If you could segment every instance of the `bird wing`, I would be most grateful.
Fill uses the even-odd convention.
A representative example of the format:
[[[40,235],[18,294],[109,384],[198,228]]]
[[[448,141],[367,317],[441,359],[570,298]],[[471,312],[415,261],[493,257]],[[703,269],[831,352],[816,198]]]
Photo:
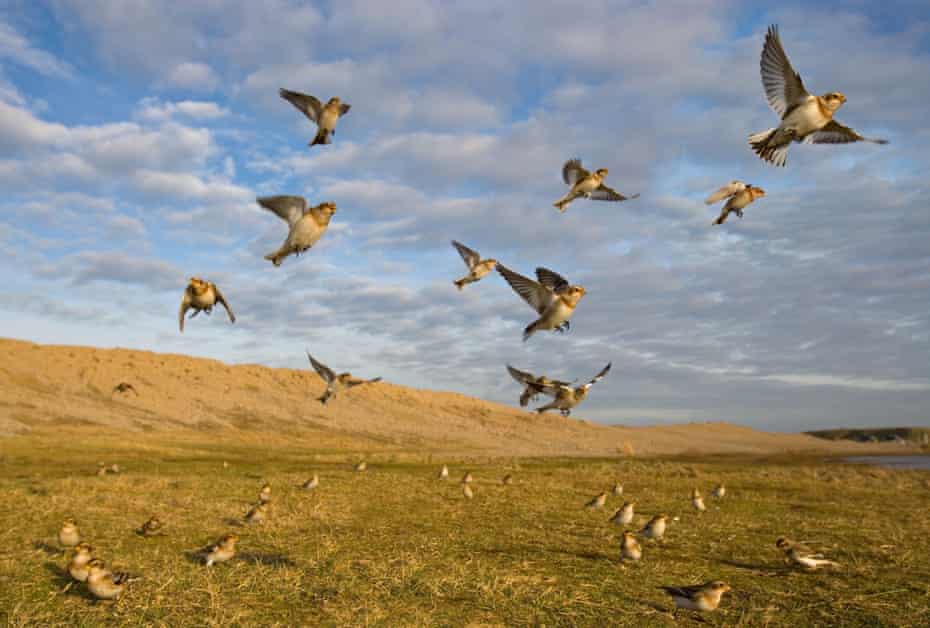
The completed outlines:
[[[568,186],[573,186],[579,181],[591,175],[587,170],[582,167],[582,162],[578,159],[572,159],[564,163],[562,173],[563,180]]]
[[[349,112],[349,111],[351,107],[352,106],[346,103],[342,103],[340,106],[340,116],[344,115]]]
[[[781,44],[777,26],[771,25],[768,30],[760,61],[760,70],[767,101],[772,109],[782,118],[793,108],[810,96],[803,84],[801,77],[793,68]]]
[[[260,197],[256,199],[260,206],[273,212],[288,223],[291,226],[299,220],[307,210],[307,202],[303,197],[297,196],[280,195],[268,197]]]
[[[601,371],[591,380],[582,387],[587,389],[600,380],[610,371],[611,367],[611,363],[608,363],[605,368]]]
[[[715,203],[723,199],[734,195],[746,189],[746,184],[738,180],[734,180],[721,187],[713,193],[705,200],[705,204],[710,205]]]
[[[229,317],[231,323],[235,323],[236,318],[228,303],[218,288],[214,285],[214,290],[216,302],[222,304],[226,311]]]
[[[531,373],[519,370],[507,364],[507,369],[511,376],[519,383],[524,385],[534,383],[536,379]]]
[[[308,357],[311,364],[317,373],[329,384],[335,380],[336,376],[334,372],[328,367],[315,359],[307,352]]]
[[[539,283],[517,273],[498,263],[497,270],[514,290],[519,295],[539,314],[543,314],[549,304],[552,297],[552,291]]]
[[[450,243],[455,247],[465,263],[467,267],[471,270],[480,262],[480,257],[479,253],[454,240]]]
[[[347,388],[351,388],[359,385],[376,383],[382,380],[381,376],[371,379],[355,379],[351,380],[345,384]]]
[[[852,129],[841,124],[835,120],[831,120],[821,129],[808,135],[804,140],[804,143],[815,144],[839,144],[863,141],[879,144],[887,144],[888,140],[880,139],[868,138],[859,134]]]
[[[182,297],[178,315],[179,329],[182,334],[184,330],[184,325],[185,315],[191,304],[191,300],[189,292],[186,288]]]
[[[291,103],[296,108],[307,116],[313,122],[318,123],[322,110],[322,104],[318,99],[310,95],[283,89],[279,89],[279,95]]]
[[[678,597],[682,597],[691,599],[703,589],[703,585],[693,585],[691,586],[672,587],[666,586],[662,586],[660,587],[670,595]]]
[[[570,287],[569,282],[563,277],[557,273],[549,269],[542,267],[536,267],[536,275],[540,284],[554,293],[558,295]]]
[[[599,187],[592,192],[590,196],[591,200],[614,201],[621,201],[638,198],[639,194],[636,194],[630,197],[627,197],[602,183]]]

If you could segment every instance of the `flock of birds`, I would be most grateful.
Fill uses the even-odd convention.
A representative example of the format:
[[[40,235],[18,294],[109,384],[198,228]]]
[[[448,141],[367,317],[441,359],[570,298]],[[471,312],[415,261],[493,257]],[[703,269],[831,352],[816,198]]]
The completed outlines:
[[[762,159],[777,166],[785,166],[789,146],[794,142],[810,144],[833,144],[863,141],[884,144],[886,140],[866,138],[838,122],[832,116],[847,100],[841,92],[829,92],[819,96],[810,94],[784,52],[776,26],[771,26],[766,35],[760,63],[763,86],[768,103],[781,120],[777,127],[749,136],[750,147]],[[564,277],[549,268],[537,267],[534,281],[456,241],[452,242],[469,271],[453,284],[460,290],[496,270],[538,316],[524,328],[523,341],[540,331],[567,332],[573,311],[587,292],[583,286],[570,284]],[[303,197],[282,195],[256,199],[259,205],[288,223],[288,235],[280,247],[264,257],[278,267],[290,255],[298,256],[312,247],[323,237],[337,208],[329,201],[311,207]],[[125,574],[110,572],[99,558],[93,558],[93,548],[80,540],[76,525],[68,519],[58,535],[62,545],[75,548],[68,570],[76,581],[86,582],[89,591],[99,599],[118,599],[130,578]],[[522,408],[542,393],[554,399],[535,411],[557,410],[566,416],[585,399],[589,389],[610,371],[610,362],[592,380],[580,386],[507,366],[509,374],[524,388],[519,400]],[[617,202],[638,198],[639,194],[625,196],[605,184],[609,169],[602,168],[590,173],[577,158],[565,162],[561,175],[569,191],[553,204],[562,213],[576,198]],[[279,94],[318,126],[310,146],[331,143],[339,119],[349,112],[351,106],[334,97],[324,104],[313,96],[283,89]],[[231,322],[236,322],[231,307],[216,285],[194,276],[185,289],[177,319],[182,333],[187,312],[193,310],[190,319],[202,312],[209,314],[217,303],[225,308]],[[682,587],[664,587],[679,608],[707,611],[716,609],[729,586],[718,580],[699,585]],[[766,194],[762,189],[735,179],[706,198],[707,205],[727,199],[715,224],[723,224],[731,212],[742,218],[745,207]],[[319,402],[326,404],[339,390],[379,381],[354,378],[350,373],[337,374],[307,352],[311,365],[328,385]],[[808,570],[835,564],[782,537],[776,543],[790,561]],[[237,535],[226,534],[204,552],[204,562],[208,566],[230,560],[236,553]],[[631,530],[625,530],[621,542],[621,561],[641,561],[643,549]],[[266,485],[244,519],[258,524],[266,518],[271,487]],[[665,534],[668,517],[659,513],[640,532],[647,539],[660,540]],[[635,502],[625,502],[611,518],[611,522],[625,526],[633,521]],[[139,528],[140,535],[157,534],[161,524],[155,517]],[[469,472],[461,481],[464,498],[473,499],[472,476]],[[695,489],[690,500],[695,511],[703,512],[706,508],[700,492]],[[586,504],[589,509],[603,508],[608,498],[605,491]],[[316,474],[302,486],[313,491],[320,483]],[[719,500],[725,496],[725,487],[717,486],[711,494]],[[116,392],[136,392],[130,384],[119,384]],[[448,479],[448,467],[441,468],[439,479]],[[367,466],[361,461],[354,470],[362,472]],[[622,486],[613,487],[616,495],[622,494]],[[510,475],[503,484],[513,483]]]

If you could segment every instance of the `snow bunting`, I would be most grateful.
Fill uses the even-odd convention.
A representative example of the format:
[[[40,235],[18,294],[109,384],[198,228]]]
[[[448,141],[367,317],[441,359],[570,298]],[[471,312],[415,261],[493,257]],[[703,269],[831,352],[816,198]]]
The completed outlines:
[[[262,487],[259,494],[258,498],[261,503],[266,503],[270,501],[271,497],[271,487],[269,483],[265,483]]]
[[[113,389],[111,395],[118,393],[123,394],[131,392],[138,397],[138,393],[132,384],[127,382],[119,382]]]
[[[233,534],[226,534],[217,541],[217,543],[209,547],[205,555],[205,565],[209,567],[216,563],[226,562],[234,557],[236,553],[236,544],[238,540],[237,536]]]
[[[247,523],[254,523],[259,524],[264,521],[268,510],[268,504],[265,502],[259,502],[250,508],[244,518]]]
[[[146,537],[160,535],[164,535],[164,523],[156,516],[152,516],[136,530],[137,534]]]
[[[618,525],[628,525],[633,521],[634,515],[634,510],[635,502],[625,502],[621,508],[617,509],[609,521],[611,523]]]
[[[447,466],[448,465],[443,465],[438,475],[438,479],[443,480],[448,479],[449,475],[449,470]]]
[[[359,461],[354,467],[354,471],[357,472],[365,472],[367,469],[367,462],[365,461]]]
[[[474,497],[474,493],[472,487],[467,483],[462,482],[462,491],[465,498],[470,500]]]
[[[120,474],[121,472],[121,467],[116,463],[114,463],[109,467],[108,472],[114,474]]]
[[[192,276],[183,294],[178,315],[180,333],[184,331],[185,315],[190,308],[194,310],[190,318],[196,317],[202,311],[210,315],[215,304],[221,304],[226,310],[231,323],[235,323],[235,317],[229,305],[215,284]]]
[[[473,481],[473,476],[471,472],[467,471],[463,476],[461,482],[462,483],[472,483]]]
[[[81,542],[74,547],[74,553],[69,562],[68,567],[68,572],[75,581],[86,582],[89,573],[88,562],[93,558],[92,553],[95,549],[87,543]]]
[[[666,531],[668,516],[664,514],[660,514],[653,517],[639,533],[647,538],[656,539],[661,539],[664,535]]]
[[[74,547],[80,543],[80,533],[77,525],[74,519],[70,518],[66,518],[63,522],[58,534],[58,540],[61,545],[65,547]]]
[[[530,401],[535,399],[539,394],[545,393],[548,390],[556,389],[562,386],[570,386],[570,383],[557,380],[553,380],[545,376],[535,376],[531,373],[519,370],[507,364],[508,373],[519,383],[524,386],[524,390],[520,397],[519,402],[521,407],[526,407]]]
[[[88,575],[86,580],[87,588],[97,599],[108,600],[118,600],[125,590],[127,583],[134,579],[124,572],[113,572],[109,570],[101,559],[95,558],[88,561]]]
[[[624,531],[622,536],[621,545],[621,561],[639,561],[642,557],[642,548],[632,532],[628,531]]]
[[[581,161],[577,159],[573,159],[566,162],[563,166],[562,173],[563,181],[570,186],[570,191],[553,205],[563,213],[567,205],[577,198],[582,197],[594,200],[611,201],[621,201],[638,198],[639,194],[627,197],[617,192],[603,183],[608,174],[608,168],[599,169],[592,174],[583,167]]]
[[[608,496],[606,492],[601,492],[585,504],[585,508],[590,510],[603,508],[606,503]]]
[[[691,502],[692,506],[696,511],[700,512],[704,512],[706,508],[701,494],[697,488],[694,488],[691,495]]]
[[[335,130],[338,119],[349,111],[351,106],[341,102],[340,98],[333,97],[324,105],[314,96],[288,90],[281,88],[278,94],[290,103],[318,126],[317,134],[309,144],[311,147],[318,144],[331,144],[330,136],[335,134]]]
[[[718,484],[712,491],[712,496],[716,499],[723,499],[726,494],[726,487],[722,484]]]
[[[497,264],[496,268],[518,295],[522,297],[538,314],[539,318],[526,327],[523,334],[524,342],[538,330],[563,330],[569,327],[568,321],[581,298],[587,293],[583,286],[571,285],[562,277],[553,271],[540,267],[536,269],[538,282],[518,274],[501,264]]]
[[[255,200],[263,208],[269,210],[288,223],[289,230],[286,238],[278,250],[263,256],[276,266],[280,266],[283,260],[291,254],[299,255],[312,247],[320,240],[327,230],[332,217],[336,212],[336,204],[332,202],[324,202],[310,208],[305,198],[298,196],[278,195],[269,197],[260,197]]]
[[[793,68],[780,42],[777,26],[771,25],[767,32],[760,62],[761,76],[768,104],[781,119],[779,127],[749,135],[749,145],[762,159],[778,166],[785,166],[788,149],[792,141],[813,144],[835,144],[863,141],[886,145],[887,140],[866,138],[833,119],[834,113],[848,100],[841,92],[829,92],[819,96],[810,95],[804,86],[800,76]]]
[[[541,414],[549,410],[556,409],[560,411],[563,416],[570,416],[571,410],[585,399],[589,389],[609,372],[612,364],[608,363],[605,368],[586,384],[576,387],[567,386],[563,385],[556,388],[547,388],[545,392],[554,396],[554,400],[548,404],[537,408],[536,412]]]
[[[623,493],[623,487],[619,482],[615,482],[614,486],[612,491],[614,496],[621,496]]]
[[[723,593],[731,590],[730,586],[723,582],[717,581],[713,581],[700,585],[673,587],[663,586],[659,587],[671,596],[677,608],[706,612],[715,610],[719,606]]]
[[[513,485],[514,481],[512,474],[507,474],[503,477],[502,481],[502,485],[508,486]]]
[[[318,474],[314,473],[312,477],[304,482],[301,487],[305,490],[313,490],[318,487],[319,481]]]
[[[718,217],[713,223],[715,225],[723,224],[731,212],[736,213],[737,217],[743,218],[743,209],[758,198],[765,196],[765,191],[761,188],[748,184],[744,184],[738,181],[734,181],[722,187],[709,197],[706,201],[715,202],[709,199],[717,199],[728,198]]]
[[[324,405],[338,392],[343,389],[349,389],[360,385],[381,382],[381,377],[365,380],[353,377],[350,372],[345,372],[338,375],[328,367],[315,359],[307,352],[310,363],[327,385],[325,392],[318,400]]]
[[[814,571],[821,567],[827,566],[834,567],[840,567],[839,563],[830,560],[824,559],[822,554],[812,553],[810,549],[785,537],[780,537],[776,542],[776,546],[784,552],[787,559],[790,563],[797,565],[808,571]]]
[[[461,291],[465,285],[478,281],[494,269],[498,262],[492,258],[482,260],[477,252],[454,240],[453,239],[452,244],[457,250],[468,268],[469,272],[466,276],[453,282],[456,287]]]
[[[101,461],[98,464],[96,472],[96,476],[101,477],[105,476],[108,472],[108,468],[105,463]]]

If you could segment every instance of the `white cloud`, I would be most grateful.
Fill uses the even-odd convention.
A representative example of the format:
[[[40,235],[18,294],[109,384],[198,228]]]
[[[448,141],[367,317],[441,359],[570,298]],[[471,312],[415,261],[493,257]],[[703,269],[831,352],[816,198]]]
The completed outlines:
[[[204,101],[192,101],[188,100],[176,102],[164,102],[151,98],[146,98],[141,101],[135,116],[142,120],[158,122],[162,122],[171,119],[176,116],[180,116],[203,121],[215,120],[229,115],[229,110],[220,106],[216,102]]]
[[[192,62],[183,62],[174,66],[163,80],[163,84],[173,87],[203,92],[209,92],[215,90],[219,84],[219,78],[210,66],[204,63]]]
[[[58,78],[69,78],[73,75],[73,71],[69,65],[59,60],[46,51],[33,47],[30,43],[7,23],[0,21],[0,59],[6,58],[18,64],[29,68],[47,76]]]

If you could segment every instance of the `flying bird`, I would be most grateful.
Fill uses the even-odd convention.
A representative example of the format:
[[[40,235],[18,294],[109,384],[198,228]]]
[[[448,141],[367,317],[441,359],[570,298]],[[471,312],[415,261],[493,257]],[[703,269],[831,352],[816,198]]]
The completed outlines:
[[[777,26],[771,25],[767,32],[760,62],[761,77],[768,104],[781,119],[780,126],[749,136],[749,143],[754,152],[762,159],[778,166],[785,166],[790,142],[801,142],[809,144],[837,144],[861,141],[887,145],[887,140],[867,138],[833,119],[834,114],[847,100],[844,94],[837,92],[829,92],[819,96],[811,95],[806,89],[799,74],[793,68],[781,44]]]
[[[269,197],[260,197],[255,200],[263,208],[273,212],[288,223],[289,231],[285,240],[278,250],[263,256],[276,266],[280,266],[284,258],[292,254],[299,255],[316,244],[326,232],[332,217],[336,212],[336,204],[332,202],[324,202],[310,208],[305,198],[298,196],[278,195]]]
[[[111,395],[117,393],[124,394],[130,392],[138,396],[138,393],[132,384],[127,382],[119,382],[113,389]]]
[[[383,378],[379,377],[372,379],[364,380],[353,377],[350,372],[345,372],[338,375],[328,367],[315,359],[307,351],[307,355],[314,369],[326,383],[327,387],[324,393],[318,400],[324,405],[338,392],[343,389],[347,390],[356,386],[379,382]]]
[[[498,262],[492,258],[482,260],[477,252],[454,240],[451,243],[456,249],[465,263],[469,271],[467,275],[453,282],[456,287],[461,291],[465,285],[478,281],[494,269]]]
[[[732,181],[715,192],[705,200],[705,204],[711,204],[725,198],[729,199],[722,208],[719,216],[713,224],[718,225],[723,224],[731,212],[735,213],[739,218],[743,218],[743,209],[757,199],[765,196],[765,192],[762,188],[738,181]]]
[[[539,394],[545,393],[549,390],[563,386],[570,386],[570,383],[551,379],[546,376],[535,376],[531,373],[517,369],[507,364],[508,373],[519,383],[524,386],[524,390],[520,397],[519,402],[521,407],[526,407],[530,401],[535,399]]]
[[[281,97],[288,101],[308,118],[317,125],[318,129],[316,136],[309,144],[311,147],[318,144],[331,144],[330,136],[335,134],[335,130],[338,119],[350,111],[351,105],[341,102],[339,97],[331,97],[324,106],[315,96],[287,90],[282,88],[278,90]]]
[[[178,315],[179,328],[180,332],[184,333],[185,317],[188,310],[194,310],[190,317],[191,319],[195,317],[202,311],[210,315],[214,306],[219,303],[225,308],[231,323],[235,323],[235,317],[228,303],[215,284],[196,277],[191,277],[182,297]]]
[[[515,272],[501,264],[497,264],[497,269],[516,293],[524,299],[538,314],[539,318],[526,327],[523,334],[523,341],[527,340],[538,330],[556,330],[563,331],[569,328],[569,319],[581,298],[587,293],[584,287],[576,285],[571,285],[563,277],[551,270],[541,267],[536,268],[537,282]]]
[[[587,383],[577,387],[573,387],[569,385],[563,385],[556,387],[547,388],[544,392],[554,396],[554,400],[548,404],[537,408],[536,412],[541,414],[549,410],[559,410],[563,416],[570,416],[571,410],[585,399],[589,389],[609,372],[612,364],[608,363],[594,378]]]
[[[559,211],[564,212],[568,204],[580,197],[584,197],[588,199],[615,202],[638,198],[639,194],[628,197],[605,185],[603,181],[607,176],[609,171],[605,168],[598,169],[593,174],[584,168],[580,160],[574,159],[568,161],[563,165],[562,174],[563,181],[570,186],[569,192],[553,204]]]
[[[720,603],[723,593],[731,590],[730,586],[723,582],[717,581],[712,581],[701,585],[674,587],[663,586],[659,587],[672,597],[677,608],[706,612],[716,610]]]

